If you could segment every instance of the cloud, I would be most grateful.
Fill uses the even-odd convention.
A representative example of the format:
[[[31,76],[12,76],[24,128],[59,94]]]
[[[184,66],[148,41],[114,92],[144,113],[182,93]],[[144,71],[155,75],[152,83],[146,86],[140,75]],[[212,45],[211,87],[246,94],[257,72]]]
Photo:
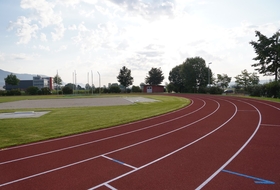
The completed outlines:
[[[54,41],[56,41],[61,39],[62,37],[63,39],[64,33],[66,29],[63,24],[59,24],[55,29],[55,33],[53,32],[51,32],[53,42]]]
[[[17,54],[11,54],[9,55],[10,59],[21,60],[32,60],[33,58],[39,56],[36,54],[30,54],[32,55],[23,53],[19,53]]]
[[[174,0],[160,0],[154,1],[142,0],[144,1],[138,0],[109,0],[112,2],[116,4],[125,9],[131,13],[138,15],[140,15],[146,19],[153,20],[154,20],[162,16],[174,17],[174,10],[175,8],[174,3],[175,5]]]
[[[44,42],[47,42],[46,34],[42,33],[40,35],[40,40]]]
[[[67,49],[67,46],[66,45],[61,45],[63,46],[60,46],[58,50],[55,51],[58,52],[63,51]]]
[[[39,44],[38,49],[47,51],[51,51],[50,50],[49,46],[44,46],[40,45]]]
[[[32,18],[33,19],[38,21],[43,28],[53,24],[57,25],[61,23],[62,22],[62,18],[60,14],[56,13],[55,13],[53,9],[55,5],[53,3],[45,1],[46,0],[35,0],[37,1],[31,0],[22,0],[21,3],[21,7],[24,9],[33,9],[34,11]]]
[[[30,41],[32,37],[35,37],[36,39],[36,33],[39,28],[36,24],[31,24],[31,19],[27,18],[23,16],[20,16],[17,20],[16,22],[10,22],[10,27],[9,25],[8,30],[12,30],[15,28],[17,29],[16,34],[19,38],[19,41],[16,43],[19,44],[26,44]]]

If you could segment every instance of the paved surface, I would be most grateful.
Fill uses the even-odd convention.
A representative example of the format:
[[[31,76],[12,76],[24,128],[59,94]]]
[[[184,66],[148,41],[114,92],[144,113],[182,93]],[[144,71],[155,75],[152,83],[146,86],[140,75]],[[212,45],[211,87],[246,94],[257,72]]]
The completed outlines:
[[[156,100],[140,97],[113,97],[111,98],[87,98],[59,99],[55,99],[33,100],[24,100],[12,102],[0,103],[0,109],[14,109],[35,108],[53,108],[72,107],[81,107],[102,106],[106,106],[127,105],[132,104],[135,102],[151,102]]]
[[[182,96],[191,99],[192,103],[188,106],[182,109],[156,117],[119,126],[61,138],[0,150],[0,189],[6,190],[27,189],[104,189],[109,190],[136,189],[166,189],[170,190],[202,189],[253,190],[280,189],[280,180],[279,176],[280,166],[280,122],[279,118],[280,112],[280,104],[271,102],[222,96],[178,94],[174,96]]]

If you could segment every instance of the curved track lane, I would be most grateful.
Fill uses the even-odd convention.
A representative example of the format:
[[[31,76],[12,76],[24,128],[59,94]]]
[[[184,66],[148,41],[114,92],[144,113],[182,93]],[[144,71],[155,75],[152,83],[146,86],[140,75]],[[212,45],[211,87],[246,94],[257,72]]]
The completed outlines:
[[[192,99],[192,104],[180,110],[156,117],[107,129],[36,143],[15,147],[0,151],[0,189],[146,189],[269,189],[280,189],[280,180],[279,176],[280,166],[279,138],[280,130],[280,105],[276,103],[222,96],[194,95],[175,95]]]

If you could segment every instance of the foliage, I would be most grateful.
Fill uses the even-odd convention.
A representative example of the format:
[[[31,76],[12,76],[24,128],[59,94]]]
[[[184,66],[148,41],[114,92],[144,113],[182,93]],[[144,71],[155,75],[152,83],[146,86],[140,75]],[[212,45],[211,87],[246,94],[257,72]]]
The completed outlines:
[[[110,93],[120,93],[121,91],[120,87],[118,86],[111,86],[109,90]]]
[[[220,88],[215,86],[210,86],[212,87],[206,88],[206,92],[212,94],[222,94],[223,93],[223,89]]]
[[[181,73],[182,65],[180,65],[175,67],[169,72],[169,76],[168,78],[170,82],[167,86],[167,90],[168,92],[172,92],[173,91],[177,93],[178,92],[182,92],[183,87],[184,89],[183,79],[181,75]]]
[[[265,96],[268,97],[276,98],[280,98],[280,81],[273,81],[275,82],[271,82],[264,85],[265,87]]]
[[[201,87],[206,87],[208,83],[208,68],[206,67],[205,60],[199,57],[194,57],[196,58],[187,58],[185,62],[182,64],[181,75],[183,79],[184,89],[185,92],[192,92],[194,88]],[[211,85],[212,77],[212,73],[210,69],[209,68],[210,83]]]
[[[258,85],[259,83],[259,77],[255,74],[257,73],[248,73],[248,72],[246,69],[242,71],[241,74],[240,74],[235,77],[236,81],[234,82],[238,85],[236,86],[240,86],[242,87],[246,90],[247,87],[249,86]]]
[[[38,95],[38,91],[39,91],[38,87],[30,86],[32,87],[28,87],[26,90],[26,93],[29,95]]]
[[[164,79],[164,76],[162,71],[161,68],[151,68],[151,69],[145,79],[145,83],[151,85],[157,85],[161,84]]]
[[[13,90],[5,91],[7,92],[3,95],[10,96],[16,96],[21,95],[21,91],[18,89],[11,89]]]
[[[4,78],[6,84],[14,85],[18,85],[20,81],[17,77],[17,76],[11,73],[9,76],[8,74],[6,78]]]
[[[70,86],[64,86],[62,89],[63,94],[73,94],[73,90],[74,89],[70,88]]]
[[[229,76],[226,74],[224,74],[220,75],[222,74],[217,74],[217,84],[219,84],[223,89],[227,88],[229,84],[231,81],[231,77],[227,77]]]
[[[141,88],[138,86],[134,86],[133,84],[131,91],[134,92],[142,92]]]
[[[50,95],[51,93],[51,92],[50,88],[46,87],[42,88],[41,87],[41,91],[42,93],[40,94],[45,95]]]
[[[56,74],[53,79],[54,84],[58,85],[62,85],[62,81],[61,77],[57,74]]]
[[[117,75],[118,82],[126,88],[127,87],[133,84],[133,77],[131,77],[131,70],[130,70],[124,66],[123,65],[122,70],[121,68],[118,77]]]
[[[74,87],[74,91],[76,89],[76,85],[72,83],[68,83],[63,87],[70,87],[68,88],[73,89]]]
[[[260,74],[269,75],[274,75],[275,77],[275,81],[277,81],[280,75],[280,37],[279,39],[280,34],[278,30],[273,36],[269,38],[262,34],[258,31],[256,31],[256,37],[258,37],[258,42],[252,41],[250,43],[253,47],[257,56],[258,57],[253,58],[253,60],[258,61],[260,61],[259,62],[252,65],[254,67],[259,67],[256,69]]]

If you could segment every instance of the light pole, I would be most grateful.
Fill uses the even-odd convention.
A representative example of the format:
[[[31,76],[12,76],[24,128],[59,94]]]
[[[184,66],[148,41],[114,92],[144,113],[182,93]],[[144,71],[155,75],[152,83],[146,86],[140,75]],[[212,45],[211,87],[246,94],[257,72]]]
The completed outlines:
[[[101,93],[101,89],[100,84],[101,84],[100,77],[101,79],[100,74],[97,70],[97,72],[99,76],[99,93]]]
[[[206,86],[210,87],[210,70],[209,65],[213,63],[211,62],[209,63],[208,64],[208,85]]]

